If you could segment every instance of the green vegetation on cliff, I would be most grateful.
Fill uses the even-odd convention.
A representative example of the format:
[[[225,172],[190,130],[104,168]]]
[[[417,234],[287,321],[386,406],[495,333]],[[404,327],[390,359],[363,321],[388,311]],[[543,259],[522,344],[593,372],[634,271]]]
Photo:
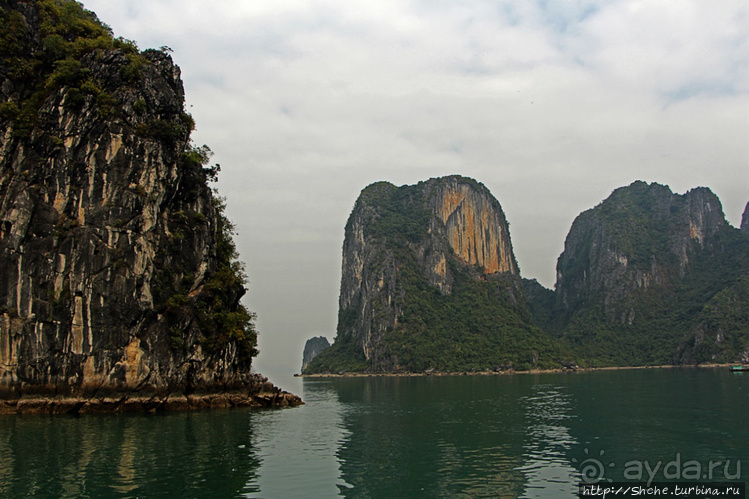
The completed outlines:
[[[239,255],[231,235],[235,234],[233,225],[224,214],[225,205],[221,198],[213,197],[217,213],[216,269],[207,280],[205,285],[206,293],[202,293],[196,304],[199,326],[206,338],[205,342],[209,351],[218,351],[230,342],[236,342],[240,361],[247,362],[258,354],[257,345],[257,332],[254,322],[256,315],[239,302],[239,298],[245,293],[245,286],[248,281],[243,262],[238,261]]]
[[[107,89],[81,61],[87,55],[102,55],[105,51],[120,50],[129,62],[120,69],[123,81],[133,83],[139,76],[139,69],[149,62],[140,55],[134,42],[120,38],[114,38],[110,28],[99,21],[95,14],[83,8],[78,2],[66,0],[37,0],[33,2],[39,17],[39,28],[33,29],[18,10],[0,8],[0,50],[6,79],[21,90],[12,98],[0,104],[0,116],[14,121],[14,136],[26,137],[40,124],[38,112],[45,99],[55,90],[67,86],[66,105],[81,106],[88,95],[95,99],[100,112],[106,114],[117,112],[117,104],[112,95],[112,89]]]
[[[367,372],[369,364],[361,348],[357,343],[355,338],[351,335],[338,335],[333,344],[310,361],[303,371],[304,374],[317,373],[334,373]],[[339,312],[339,325],[341,320],[341,312]]]
[[[112,36],[112,31],[79,3],[71,0],[0,0],[0,133],[7,138],[0,161],[0,253],[0,281],[14,279],[21,285],[0,287],[0,313],[14,316],[8,333],[19,338],[19,347],[0,363],[19,367],[0,374],[1,382],[55,387],[93,382],[85,376],[97,375],[113,386],[182,386],[241,383],[242,376],[248,375],[257,344],[254,315],[239,302],[245,291],[246,277],[232,238],[235,229],[224,213],[224,202],[208,185],[218,177],[219,165],[210,165],[211,151],[205,146],[196,147],[189,138],[195,122],[185,110],[183,83],[167,49],[139,51],[133,42]],[[123,354],[126,348],[137,349],[139,355]],[[138,364],[125,369],[121,364],[133,361]],[[27,332],[46,331],[38,337]]]
[[[454,260],[448,262],[455,278],[452,294],[445,295],[424,280],[415,264],[406,260],[402,265],[399,275],[403,291],[407,297],[397,324],[386,336],[387,343],[386,352],[397,361],[396,370],[423,372],[431,369],[444,372],[545,368],[560,368],[564,355],[560,345],[532,323],[518,279],[513,276],[500,274],[482,277],[474,269]]]
[[[749,273],[742,276],[733,284],[723,289],[710,299],[701,311],[697,324],[693,327],[687,340],[682,346],[681,353],[685,362],[737,362],[737,352],[746,351],[749,340]]]
[[[477,254],[476,249],[496,247],[470,238],[475,232],[489,233],[470,224],[477,206],[486,204],[485,187],[462,177],[447,177],[400,188],[383,182],[367,187],[362,193],[347,223],[338,328],[335,344],[307,366],[307,373],[348,371],[391,372],[457,371],[550,368],[577,364],[583,366],[620,366],[749,361],[749,232],[731,227],[725,220],[719,199],[707,188],[696,188],[680,196],[666,186],[638,181],[614,191],[604,202],[576,217],[558,262],[558,280],[554,291],[545,288],[535,281],[521,280],[515,272],[487,273],[481,264],[470,265],[464,260]],[[470,243],[468,252],[457,253],[452,245]],[[444,220],[459,220],[449,231]]]
[[[371,206],[376,206],[376,214],[373,218],[371,223],[365,226],[365,236],[377,238],[385,238],[388,244],[402,245],[407,242],[415,243],[421,241],[427,234],[428,225],[430,214],[424,206],[424,198],[422,189],[418,185],[397,187],[387,182],[379,182],[370,186],[362,192],[361,203]]]
[[[549,315],[548,294],[535,294],[533,308],[536,322],[561,339],[587,364],[598,366],[646,365],[737,360],[749,349],[749,330],[739,334],[737,327],[728,327],[735,333],[730,341],[716,332],[714,336],[721,345],[712,349],[709,340],[702,344],[694,335],[705,306],[749,275],[749,237],[726,223],[718,198],[706,188],[697,188],[683,195],[673,194],[667,186],[636,182],[629,186],[618,189],[597,207],[581,214],[574,222],[558,264],[558,275],[553,312]],[[740,305],[734,313],[743,314]]]
[[[469,264],[454,252],[453,244],[464,243],[474,248],[466,255],[476,258],[476,248],[487,248],[494,252],[494,258],[514,262],[513,254],[496,256],[509,246],[506,241],[489,240],[492,234],[509,234],[506,225],[497,230],[472,225],[477,220],[489,223],[505,220],[499,205],[484,186],[471,179],[454,176],[398,187],[382,181],[363,189],[346,226],[343,272],[337,334],[332,346],[313,359],[305,369],[305,373],[333,372],[452,372],[561,367],[572,359],[559,343],[533,324],[519,276],[513,272],[488,273],[480,263]],[[455,225],[448,229],[444,215]]]

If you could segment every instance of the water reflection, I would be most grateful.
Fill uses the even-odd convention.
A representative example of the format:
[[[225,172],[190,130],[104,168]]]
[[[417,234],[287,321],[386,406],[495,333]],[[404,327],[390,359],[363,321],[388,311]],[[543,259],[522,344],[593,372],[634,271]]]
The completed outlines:
[[[95,415],[76,417],[54,416],[7,416],[0,419],[0,497],[98,497],[208,496],[235,497],[246,489],[245,485],[255,477],[260,462],[249,444],[252,436],[247,410],[147,415]]]
[[[126,422],[123,433],[122,444],[119,463],[115,478],[115,482],[112,487],[115,491],[125,496],[132,492],[137,488],[135,463],[138,450],[138,446],[137,431],[132,423]],[[87,466],[92,452],[87,452],[85,456]],[[93,451],[93,447],[89,441],[87,448]],[[88,467],[84,465],[79,467],[79,469],[85,469]]]
[[[573,497],[576,492],[575,486],[577,470],[572,467],[568,457],[569,451],[576,442],[570,433],[569,423],[573,417],[572,397],[563,385],[540,383],[531,387],[531,394],[523,397],[523,404],[526,408],[527,420],[527,440],[524,446],[523,466],[518,469],[526,475],[526,483],[523,496],[531,498],[546,498]]]
[[[303,407],[279,410],[224,410],[148,415],[138,414],[76,417],[10,416],[0,418],[0,497],[337,497],[483,497],[522,498],[573,497],[580,464],[587,459],[599,461],[607,478],[621,479],[626,462],[636,460],[663,467],[679,454],[682,463],[695,459],[707,468],[710,461],[732,461],[728,471],[736,474],[738,460],[749,466],[749,426],[745,425],[749,406],[749,377],[708,370],[650,371],[645,370],[572,374],[403,378],[301,379],[297,390],[308,404]]]
[[[338,453],[343,481],[350,485],[339,490],[344,497],[558,497],[560,491],[573,492],[569,475],[574,471],[565,457],[567,449],[574,442],[565,424],[570,416],[570,397],[554,387],[536,384],[530,377],[389,378],[341,379],[333,383],[343,408],[343,423],[347,432]]]
[[[247,485],[255,489],[244,497],[286,498],[291,497],[334,497],[338,495],[338,486],[346,486],[340,478],[340,472],[335,450],[347,433],[342,424],[341,408],[336,391],[332,389],[330,380],[305,380],[302,395],[306,405],[290,409],[255,411],[250,414],[250,420],[253,431],[252,447],[261,461],[256,475]]]

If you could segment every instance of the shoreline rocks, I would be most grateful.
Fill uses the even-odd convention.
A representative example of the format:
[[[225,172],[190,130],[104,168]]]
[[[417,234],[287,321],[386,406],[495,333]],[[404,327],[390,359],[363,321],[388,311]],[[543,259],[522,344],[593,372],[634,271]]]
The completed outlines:
[[[571,366],[552,369],[515,370],[511,369],[492,371],[466,371],[444,372],[440,371],[422,372],[408,372],[404,371],[398,372],[369,373],[363,372],[327,373],[295,374],[294,377],[311,378],[343,378],[366,377],[437,377],[460,376],[496,376],[563,373],[580,373],[600,371],[656,369],[687,369],[696,368],[700,369],[713,368],[727,368],[736,363],[707,363],[703,364],[695,364],[626,366],[588,367]]]
[[[254,373],[246,387],[232,387],[222,391],[197,391],[189,393],[179,390],[156,393],[136,392],[79,394],[49,395],[36,393],[24,394],[0,400],[0,415],[19,414],[72,414],[138,412],[153,412],[244,407],[262,408],[275,407],[293,407],[305,404],[301,398],[276,386],[263,376]]]

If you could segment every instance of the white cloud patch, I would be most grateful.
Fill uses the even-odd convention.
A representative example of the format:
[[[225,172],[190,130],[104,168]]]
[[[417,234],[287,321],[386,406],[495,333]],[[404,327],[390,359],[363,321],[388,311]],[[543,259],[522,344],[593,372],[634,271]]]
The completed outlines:
[[[276,364],[297,370],[304,340],[314,335],[334,336],[343,226],[360,190],[373,181],[387,180],[399,185],[456,172],[482,181],[500,201],[510,221],[513,244],[523,275],[553,286],[555,263],[574,217],[604,199],[614,189],[638,179],[669,184],[677,193],[704,184],[719,194],[728,218],[736,225],[749,197],[749,33],[749,8],[743,0],[725,0],[499,1],[270,1],[84,0],[120,36],[136,40],[141,48],[169,46],[183,72],[189,109],[197,121],[196,142],[209,144],[222,168],[220,190],[228,199],[229,213],[239,229],[238,244],[252,280],[248,306],[258,312],[261,337],[260,367]]]

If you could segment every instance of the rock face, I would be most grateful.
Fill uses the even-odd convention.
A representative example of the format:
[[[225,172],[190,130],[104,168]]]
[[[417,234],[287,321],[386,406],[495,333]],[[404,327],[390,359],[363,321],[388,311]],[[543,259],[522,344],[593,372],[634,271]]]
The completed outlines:
[[[617,190],[598,206],[581,214],[574,222],[566,239],[564,251],[558,260],[554,318],[548,327],[571,343],[576,350],[599,364],[648,364],[678,362],[689,357],[689,349],[682,344],[691,326],[697,322],[700,311],[718,291],[734,285],[741,276],[749,273],[749,250],[748,239],[726,222],[719,199],[707,188],[696,188],[683,195],[674,194],[664,185],[637,182]],[[731,349],[733,355],[749,346],[745,335]]]
[[[614,321],[624,323],[631,322],[632,309],[626,306],[631,297],[632,292],[666,284],[683,278],[692,256],[699,250],[713,248],[716,234],[727,226],[718,198],[706,188],[695,189],[682,196],[673,194],[667,186],[637,182],[627,187],[618,189],[606,200],[594,209],[586,211],[576,218],[565,241],[565,248],[557,263],[557,299],[561,307],[572,310],[590,302],[593,297],[602,299],[605,313]]]
[[[749,363],[749,273],[742,275],[735,283],[723,288],[707,302],[700,313],[696,322],[690,329],[685,339],[679,347],[675,362],[687,364],[696,364],[706,362],[737,362],[745,364]]]
[[[491,274],[499,272],[517,275],[518,269],[512,250],[509,234],[509,227],[499,203],[488,191],[472,183],[453,177],[441,182],[435,182],[425,192],[430,199],[430,206],[444,226],[444,230],[452,253],[463,263],[480,267],[484,273]],[[441,263],[446,255],[441,254],[439,264],[435,268],[435,272],[445,279],[446,275]],[[433,230],[441,230],[442,226],[433,222]]]
[[[742,218],[741,226],[741,230],[749,233],[749,203],[747,203]]]
[[[251,314],[238,302],[245,290],[222,208],[205,181],[216,171],[204,168],[209,150],[190,146],[191,117],[183,111],[184,94],[179,70],[165,52],[151,50],[139,53],[130,44],[113,39],[107,29],[75,2],[6,2],[0,2],[5,33],[0,81],[0,398],[11,400],[33,395],[83,397],[83,401],[106,397],[122,400],[128,397],[164,402],[167,398],[236,391],[241,394],[260,382],[249,372],[256,342]]]
[[[337,335],[334,345],[311,363],[305,372],[352,370],[376,372],[481,369],[535,365],[540,358],[553,350],[549,339],[532,325],[510,240],[508,225],[499,203],[482,184],[467,178],[452,176],[400,187],[385,182],[375,183],[363,190],[347,222],[345,233]],[[520,339],[527,340],[526,348],[519,348]]]
[[[310,338],[306,343],[303,352],[303,361],[301,370],[304,371],[310,362],[324,350],[330,347],[329,341],[323,336]]]

